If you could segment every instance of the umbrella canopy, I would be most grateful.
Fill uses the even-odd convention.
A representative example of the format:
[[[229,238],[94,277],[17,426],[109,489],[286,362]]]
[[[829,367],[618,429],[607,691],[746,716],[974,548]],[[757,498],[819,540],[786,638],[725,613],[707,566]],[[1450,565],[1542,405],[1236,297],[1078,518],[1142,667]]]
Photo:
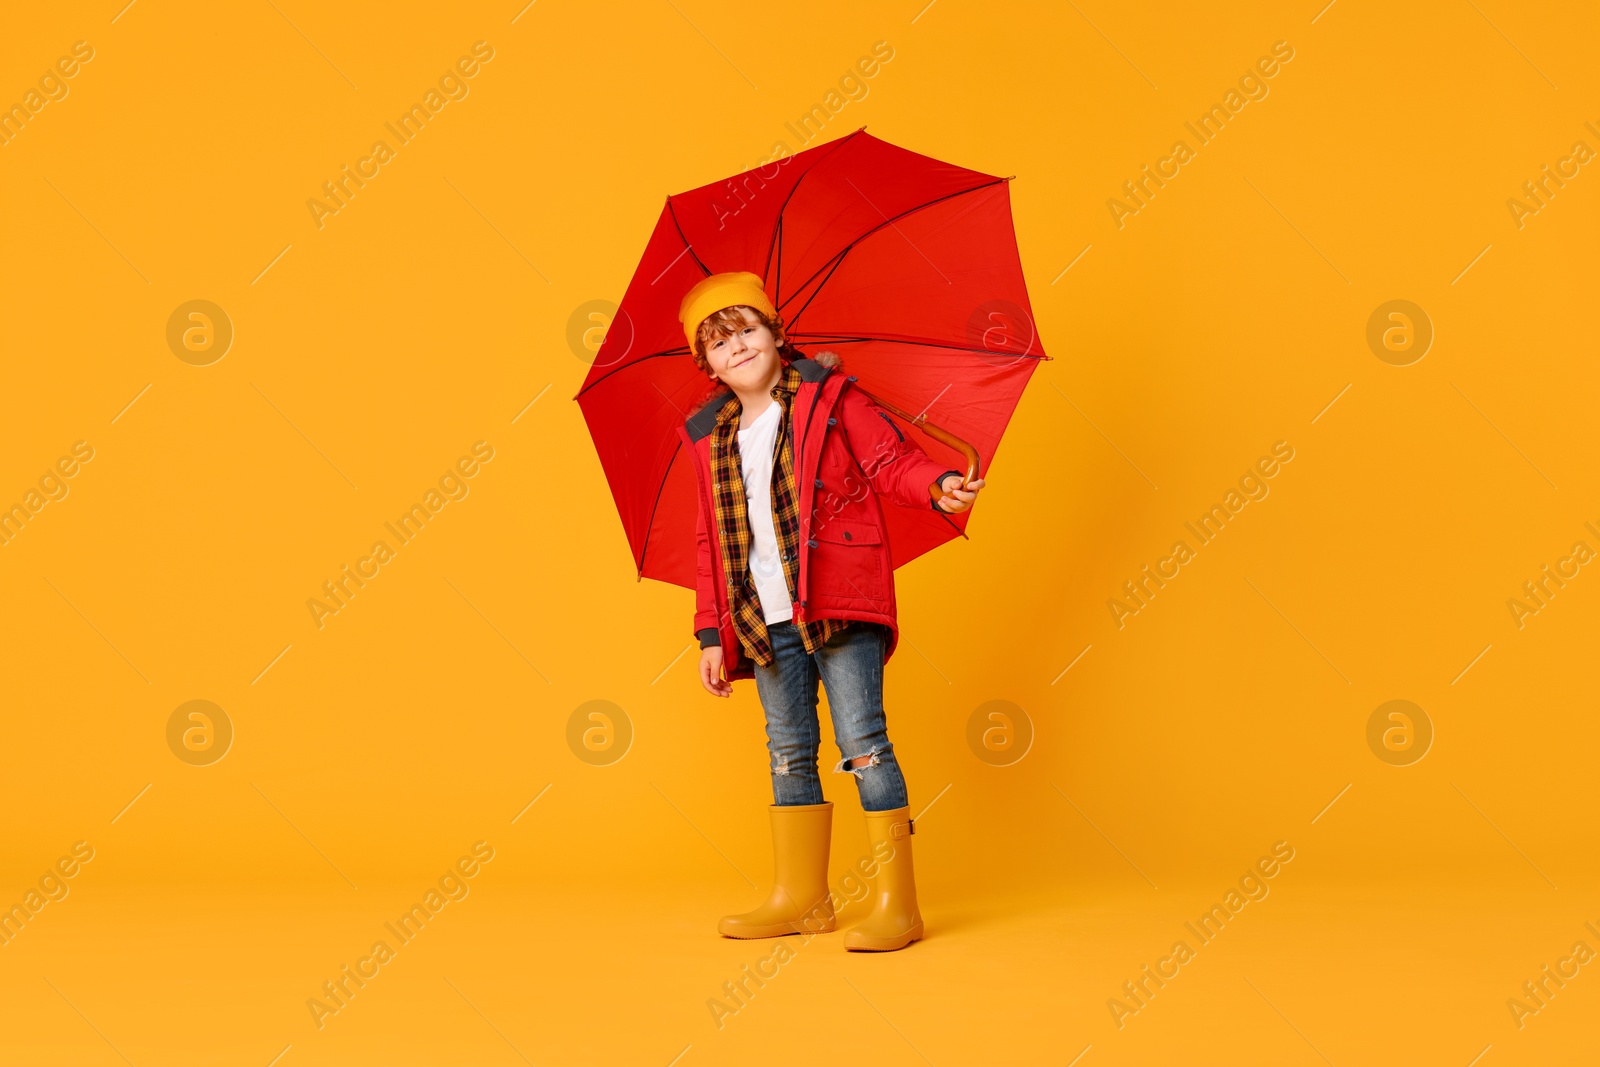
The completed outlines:
[[[695,283],[713,273],[747,270],[762,276],[792,345],[807,353],[834,350],[859,386],[881,401],[943,428],[975,447],[985,473],[1030,374],[1045,355],[1036,334],[1011,222],[1008,181],[902,149],[862,131],[668,199],[589,374],[576,394],[618,508],[639,575],[694,588],[696,492],[690,457],[681,452],[677,428],[709,391],[707,377],[694,363],[678,317],[681,299]],[[970,515],[889,506],[884,510],[896,568],[961,533]],[[934,458],[965,471],[967,460],[915,427],[900,427]]]

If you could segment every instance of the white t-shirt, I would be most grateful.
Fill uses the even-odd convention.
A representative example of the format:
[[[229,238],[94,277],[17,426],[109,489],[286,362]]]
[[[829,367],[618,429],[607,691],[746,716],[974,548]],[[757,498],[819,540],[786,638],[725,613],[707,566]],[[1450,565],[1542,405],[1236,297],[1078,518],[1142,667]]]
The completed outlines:
[[[780,402],[775,399],[748,427],[737,431],[743,482],[752,541],[748,563],[766,623],[771,624],[791,619],[793,611],[776,534],[770,486],[778,431],[781,421]]]

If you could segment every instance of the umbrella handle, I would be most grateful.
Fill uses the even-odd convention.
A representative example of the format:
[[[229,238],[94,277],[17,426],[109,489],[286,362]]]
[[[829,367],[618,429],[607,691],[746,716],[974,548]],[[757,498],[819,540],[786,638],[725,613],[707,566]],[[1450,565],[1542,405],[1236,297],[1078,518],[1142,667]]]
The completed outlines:
[[[967,461],[967,471],[964,484],[974,480],[979,476],[980,461],[977,451],[972,445],[948,431],[926,421],[925,413],[914,416],[908,414],[896,406],[875,397],[865,390],[858,390],[872,403],[920,428],[929,436],[963,455]],[[931,498],[936,501],[946,498],[941,486],[933,484],[930,488]]]

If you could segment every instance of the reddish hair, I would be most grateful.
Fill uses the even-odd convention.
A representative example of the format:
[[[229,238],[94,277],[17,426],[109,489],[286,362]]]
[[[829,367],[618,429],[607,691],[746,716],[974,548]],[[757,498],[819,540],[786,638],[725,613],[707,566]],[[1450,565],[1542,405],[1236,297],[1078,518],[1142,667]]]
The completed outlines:
[[[695,365],[709,376],[710,372],[706,355],[706,346],[712,341],[729,336],[747,324],[743,312],[749,311],[775,335],[779,357],[791,361],[802,356],[788,343],[783,331],[783,321],[781,316],[768,316],[759,309],[745,305],[735,305],[720,310],[706,317],[698,327],[692,353]]]

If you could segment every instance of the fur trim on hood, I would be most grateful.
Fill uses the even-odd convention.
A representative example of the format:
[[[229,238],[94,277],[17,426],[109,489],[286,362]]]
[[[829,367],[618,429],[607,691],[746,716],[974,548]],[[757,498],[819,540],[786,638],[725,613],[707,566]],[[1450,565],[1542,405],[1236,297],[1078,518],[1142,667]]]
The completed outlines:
[[[830,350],[820,351],[814,356],[804,356],[800,358],[809,358],[818,364],[836,371],[842,370],[842,356]],[[719,382],[713,382],[707,394],[693,405],[685,418],[691,418],[700,411],[716,396],[726,388]]]

